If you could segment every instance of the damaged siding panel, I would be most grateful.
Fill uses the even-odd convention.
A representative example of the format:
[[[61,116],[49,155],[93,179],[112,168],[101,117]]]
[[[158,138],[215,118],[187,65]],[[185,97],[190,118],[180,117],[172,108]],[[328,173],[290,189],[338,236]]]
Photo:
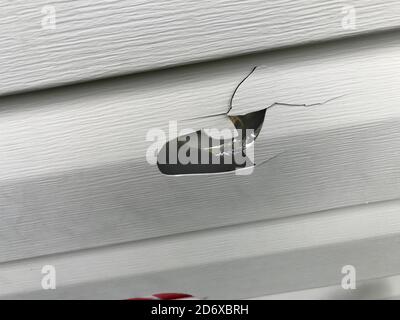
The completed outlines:
[[[273,154],[283,153],[273,160],[255,169],[254,175],[239,177],[232,174],[212,176],[184,177],[163,176],[156,166],[152,167],[143,160],[135,159],[54,174],[35,178],[4,182],[0,187],[2,208],[1,217],[1,235],[5,240],[0,248],[2,262],[17,259],[87,248],[248,222],[310,213],[332,208],[362,204],[396,198],[400,196],[398,161],[400,153],[400,138],[398,121],[367,126],[362,124],[356,127],[289,137],[269,140],[269,147],[263,146],[263,153],[269,157]]]
[[[378,36],[274,53],[266,53],[229,60],[179,68],[33,93],[1,98],[0,127],[0,198],[1,207],[0,232],[3,241],[0,245],[0,261],[6,261],[132,241],[218,227],[304,214],[342,207],[399,198],[400,118],[398,80],[400,41],[396,32],[385,36]],[[362,61],[371,61],[369,69],[376,87],[368,87],[369,78],[359,79],[367,91],[364,96],[348,87],[345,96],[311,108],[278,106],[268,111],[256,147],[256,161],[276,157],[257,167],[254,174],[240,177],[230,174],[212,176],[174,177],[162,175],[156,166],[150,166],[146,161],[146,151],[150,144],[145,137],[150,128],[162,128],[168,131],[168,120],[179,120],[179,129],[189,125],[194,131],[204,127],[223,126],[234,89],[255,65],[285,70],[285,79],[290,79],[311,94],[318,79],[306,81],[308,60],[310,72],[315,78],[316,62],[323,70],[325,57],[338,53],[338,65],[363,65]],[[248,97],[252,97],[256,107],[266,108],[270,82],[261,68],[253,81],[264,81],[266,90],[257,92],[259,100],[239,89],[233,111],[246,114]],[[320,75],[320,80],[328,97],[339,97],[345,88],[341,82]],[[286,64],[295,57],[303,69],[303,78]],[[283,85],[275,94],[284,102],[288,93]],[[276,70],[270,73],[277,82],[281,81]],[[223,114],[217,117],[206,117],[213,114]]]
[[[396,0],[370,0],[356,1],[354,8],[345,0],[309,0],[293,1],[289,0],[267,1],[262,0],[236,1],[221,0],[207,1],[184,0],[138,1],[125,0],[111,1],[97,1],[87,0],[73,1],[55,0],[49,5],[47,0],[18,1],[3,1],[0,7],[0,94],[7,94],[23,90],[29,90],[104,77],[112,76],[219,58],[287,46],[395,28],[400,25],[400,3]]]
[[[400,272],[400,229],[399,200],[349,208],[331,210],[323,213],[283,219],[279,221],[255,223],[142,241],[122,245],[24,260],[0,265],[0,272],[3,281],[0,287],[0,298],[57,299],[122,299],[175,290],[210,299],[239,299],[326,286],[339,285],[342,279],[341,268],[351,262],[357,269],[357,293],[363,295],[362,281],[389,276]],[[42,280],[41,268],[49,264],[57,267],[57,290],[42,290],[38,284]],[[371,252],[375,261],[385,261],[385,263],[371,263]]]

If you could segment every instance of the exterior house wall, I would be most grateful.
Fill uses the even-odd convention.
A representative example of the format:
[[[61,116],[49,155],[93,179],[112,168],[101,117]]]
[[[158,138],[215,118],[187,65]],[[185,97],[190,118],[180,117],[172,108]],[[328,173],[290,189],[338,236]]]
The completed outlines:
[[[247,298],[340,284],[342,265],[357,265],[360,281],[396,275],[400,270],[398,258],[400,175],[400,113],[399,102],[400,38],[396,28],[400,21],[399,1],[362,1],[349,9],[346,1],[172,1],[151,2],[123,1],[55,1],[57,28],[44,30],[42,24],[44,0],[1,4],[0,96],[0,298],[123,298],[165,291],[184,291],[200,297],[221,298]],[[233,173],[184,177],[166,176],[145,160],[150,143],[145,137],[153,127],[169,131],[169,121],[177,121],[179,128],[233,128],[227,115],[239,115],[273,106],[267,111],[261,132],[256,141],[254,174],[242,176]],[[40,286],[41,267],[49,264],[57,267],[57,290],[43,291]],[[343,28],[343,20],[353,7],[357,23],[353,28]],[[241,82],[255,66],[255,72]]]

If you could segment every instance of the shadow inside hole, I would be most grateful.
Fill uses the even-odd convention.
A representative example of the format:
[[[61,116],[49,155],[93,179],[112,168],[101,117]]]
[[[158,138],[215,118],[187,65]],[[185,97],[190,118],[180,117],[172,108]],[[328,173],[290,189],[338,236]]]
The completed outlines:
[[[238,116],[229,116],[237,131],[236,134],[232,132],[232,137],[225,139],[217,139],[210,136],[203,130],[184,135],[170,141],[163,146],[158,155],[157,164],[159,169],[163,174],[170,175],[204,174],[229,172],[255,165],[253,161],[254,157],[247,154],[248,148],[253,146],[255,140],[261,131],[265,116],[266,109]]]

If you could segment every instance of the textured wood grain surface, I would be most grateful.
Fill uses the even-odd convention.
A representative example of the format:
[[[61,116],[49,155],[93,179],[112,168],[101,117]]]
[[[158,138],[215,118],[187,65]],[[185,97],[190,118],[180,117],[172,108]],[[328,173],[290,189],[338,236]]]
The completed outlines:
[[[0,298],[64,298],[85,299],[102,298],[123,299],[160,292],[184,292],[211,299],[246,298],[270,294],[333,285],[340,285],[343,277],[342,267],[351,264],[357,269],[357,281],[389,276],[400,272],[399,246],[400,242],[400,201],[391,201],[284,219],[277,221],[255,223],[142,241],[122,245],[25,260],[0,265]],[[56,268],[57,290],[42,290],[40,284],[43,276],[41,272],[43,265],[52,265]],[[360,286],[358,293],[363,294]]]
[[[3,98],[0,100],[0,262],[255,221],[279,218],[400,197],[400,109],[398,108],[400,39],[396,33],[356,40],[347,40],[322,46],[264,54]],[[322,106],[292,108],[283,106],[270,110],[256,146],[257,162],[275,155],[275,159],[256,168],[254,175],[236,176],[234,174],[188,177],[163,176],[156,167],[147,164],[145,156],[150,142],[146,141],[146,134],[151,127],[167,128],[169,120],[179,120],[179,127],[190,125],[194,130],[206,126],[223,125],[228,119],[224,116],[183,121],[227,111],[230,97],[238,83],[255,65],[271,66],[271,71],[279,65],[285,71],[282,75],[275,71],[271,73],[274,82],[282,83],[277,99],[294,99],[293,90],[287,90],[282,79],[286,79],[292,87],[298,78],[298,86],[311,96],[299,96],[299,103],[320,100],[320,91],[328,97],[340,96],[345,88],[347,94]],[[322,71],[325,63],[341,72],[321,74],[319,80],[303,80],[296,69],[287,66],[296,58],[306,79],[308,70],[314,78],[319,65]],[[362,70],[364,78],[342,84],[340,75],[348,74],[346,68],[365,67],[364,61],[370,62],[368,70]],[[242,90],[238,93],[238,101],[245,101],[233,109],[240,113],[249,110]],[[263,81],[268,94],[272,82],[264,76],[263,68],[253,81]],[[265,97],[264,90],[256,94]],[[329,60],[329,57],[336,56],[336,61]],[[317,82],[318,90],[312,88]]]
[[[253,297],[252,300],[388,300],[390,299],[399,300],[400,294],[400,275],[392,276],[369,280],[361,281],[357,281],[356,290],[344,290],[341,285],[330,286],[310,289],[284,293],[259,297]]]
[[[98,1],[86,0],[75,1],[55,0],[50,3],[45,0],[28,0],[3,1],[0,5],[0,94],[64,84],[79,81],[213,59],[320,40],[328,39],[399,27],[400,5],[397,0],[367,0],[352,2],[341,0],[305,0],[297,1],[283,0],[273,1],[255,0],[239,1],[215,0],[209,1],[163,0],[157,1],[143,0],[139,1],[123,0]],[[354,28],[347,28],[348,5],[354,5],[356,18]],[[48,5],[53,6],[56,14],[56,29],[49,29],[49,9]]]

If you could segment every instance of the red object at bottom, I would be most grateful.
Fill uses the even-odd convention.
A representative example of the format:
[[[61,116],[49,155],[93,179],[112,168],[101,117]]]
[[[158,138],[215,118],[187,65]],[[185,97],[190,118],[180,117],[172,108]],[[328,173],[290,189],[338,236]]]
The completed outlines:
[[[154,294],[151,296],[147,297],[143,297],[131,298],[127,300],[174,300],[189,299],[194,298],[192,295],[180,293],[159,293],[158,294]]]

